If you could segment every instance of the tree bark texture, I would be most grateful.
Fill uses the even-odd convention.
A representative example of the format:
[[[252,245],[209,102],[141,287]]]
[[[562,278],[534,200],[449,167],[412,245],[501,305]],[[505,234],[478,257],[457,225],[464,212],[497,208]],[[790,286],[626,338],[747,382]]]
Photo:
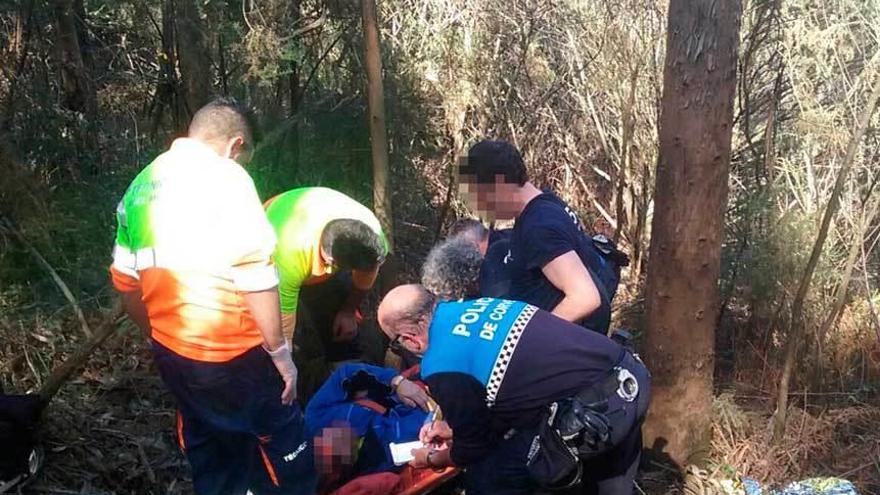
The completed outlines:
[[[20,8],[15,23],[15,27],[9,39],[8,53],[11,59],[15,61],[13,66],[3,68],[9,81],[3,115],[0,118],[0,136],[10,128],[15,114],[16,92],[19,85],[19,79],[25,67],[28,57],[28,42],[33,31],[32,24],[35,0],[27,0]]]
[[[376,4],[375,0],[362,0],[362,20],[364,34],[368,105],[373,171],[374,195],[374,210],[388,239],[389,244],[393,245],[393,222],[391,198],[389,190],[389,167],[388,146],[385,122],[384,93],[382,75],[382,64]]]
[[[56,40],[57,44],[56,48],[59,62],[61,87],[64,105],[68,109],[92,114],[96,112],[96,95],[94,86],[86,70],[81,52],[76,20],[73,10],[74,6],[72,0],[52,0],[57,36]]]
[[[210,47],[196,1],[192,0],[179,0],[176,5],[177,53],[182,82],[185,89],[185,99],[187,111],[192,115],[210,100],[213,94],[213,74],[210,53]]]
[[[667,53],[664,73],[659,136],[660,147],[656,178],[655,201],[646,294],[646,359],[654,377],[654,397],[645,430],[647,444],[668,455],[680,467],[703,461],[709,447],[714,363],[714,340],[718,301],[721,245],[727,196],[741,4],[739,0],[671,0],[668,13]]]

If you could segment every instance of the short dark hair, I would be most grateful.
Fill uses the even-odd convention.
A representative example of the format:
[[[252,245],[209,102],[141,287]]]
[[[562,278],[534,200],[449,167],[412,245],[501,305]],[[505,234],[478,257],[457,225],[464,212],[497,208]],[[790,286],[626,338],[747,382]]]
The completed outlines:
[[[190,123],[188,130],[189,136],[208,142],[226,141],[239,135],[243,138],[245,147],[254,148],[256,127],[253,113],[234,99],[227,97],[221,97],[213,100],[204,106],[195,113]]]
[[[475,242],[479,242],[485,239],[489,236],[489,231],[479,220],[472,218],[464,218],[456,221],[449,229],[447,238],[461,238],[471,240]]]
[[[383,241],[377,233],[362,221],[351,219],[337,219],[331,221],[324,227],[321,237],[321,247],[332,256],[335,263],[342,269],[372,269],[376,267],[383,261],[385,253]]]
[[[479,185],[493,183],[499,175],[504,177],[504,182],[510,184],[514,183],[523,186],[528,180],[526,169],[520,152],[512,144],[499,140],[483,140],[472,146],[469,150],[467,156],[462,158],[459,165],[459,175],[473,177]]]

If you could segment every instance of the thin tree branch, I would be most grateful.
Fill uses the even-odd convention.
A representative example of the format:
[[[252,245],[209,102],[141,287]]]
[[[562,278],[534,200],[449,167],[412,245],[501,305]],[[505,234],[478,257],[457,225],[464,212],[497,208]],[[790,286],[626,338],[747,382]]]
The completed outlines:
[[[874,325],[875,332],[877,336],[878,342],[880,342],[880,318],[873,303],[872,291],[869,278],[867,254],[863,243],[861,250],[863,268],[864,280],[866,291],[866,296],[869,309]]]
[[[113,308],[100,325],[94,335],[84,343],[65,361],[53,370],[51,374],[38,392],[45,402],[50,401],[60,388],[69,378],[75,372],[87,361],[89,357],[118,327],[125,318],[121,299],[115,303]]]
[[[343,30],[333,41],[318,59],[312,68],[305,82],[300,89],[297,95],[295,108],[298,108],[307,89],[315,76],[318,69],[325,59],[347,32],[347,30]]]
[[[3,223],[6,231],[12,234],[28,251],[48,273],[70,304],[76,316],[80,323],[82,331],[86,337],[92,337],[93,333],[77,301],[71,291],[52,266],[32,244],[25,238],[23,234],[7,221],[5,219]]]
[[[849,142],[837,177],[834,183],[809,260],[799,285],[792,307],[790,331],[785,343],[785,359],[778,389],[779,393],[777,404],[772,420],[772,444],[778,444],[784,436],[787,407],[788,390],[798,348],[804,332],[803,315],[803,308],[815,269],[823,250],[832,219],[837,212],[841,193],[854,161],[859,146],[869,126],[880,97],[880,79],[875,84],[868,98],[861,116],[855,127]]]

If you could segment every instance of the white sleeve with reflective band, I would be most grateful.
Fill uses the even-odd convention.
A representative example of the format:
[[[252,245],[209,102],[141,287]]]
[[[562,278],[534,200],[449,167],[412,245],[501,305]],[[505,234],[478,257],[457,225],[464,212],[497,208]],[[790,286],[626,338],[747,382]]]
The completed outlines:
[[[136,279],[139,279],[135,254],[125,247],[116,244],[114,247],[113,256],[113,261],[112,265],[114,269],[125,275],[129,276]]]
[[[237,288],[242,291],[250,292],[266,290],[278,286],[279,280],[274,264],[270,261],[276,245],[276,236],[273,228],[269,222],[258,196],[256,189],[250,176],[238,165],[233,165],[234,169],[230,186],[232,190],[224,197],[227,223],[229,227],[229,239],[226,246],[231,257],[231,276]]]
[[[257,264],[240,267],[233,267],[231,270],[231,277],[235,285],[240,291],[247,292],[258,292],[276,287],[279,283],[279,279],[274,265]]]

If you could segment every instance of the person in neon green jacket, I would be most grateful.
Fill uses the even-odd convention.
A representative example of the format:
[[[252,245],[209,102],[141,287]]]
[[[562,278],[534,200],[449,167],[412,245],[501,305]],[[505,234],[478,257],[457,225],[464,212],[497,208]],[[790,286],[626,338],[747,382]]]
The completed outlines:
[[[326,187],[305,187],[287,191],[266,202],[266,213],[278,240],[273,258],[279,274],[279,293],[281,301],[282,325],[285,336],[294,343],[294,356],[301,371],[303,400],[330,374],[332,363],[362,359],[364,350],[358,332],[358,307],[375,282],[380,267],[388,253],[388,243],[377,218],[369,209],[343,193]],[[312,367],[304,361],[313,361],[319,365],[311,378],[305,376]]]

